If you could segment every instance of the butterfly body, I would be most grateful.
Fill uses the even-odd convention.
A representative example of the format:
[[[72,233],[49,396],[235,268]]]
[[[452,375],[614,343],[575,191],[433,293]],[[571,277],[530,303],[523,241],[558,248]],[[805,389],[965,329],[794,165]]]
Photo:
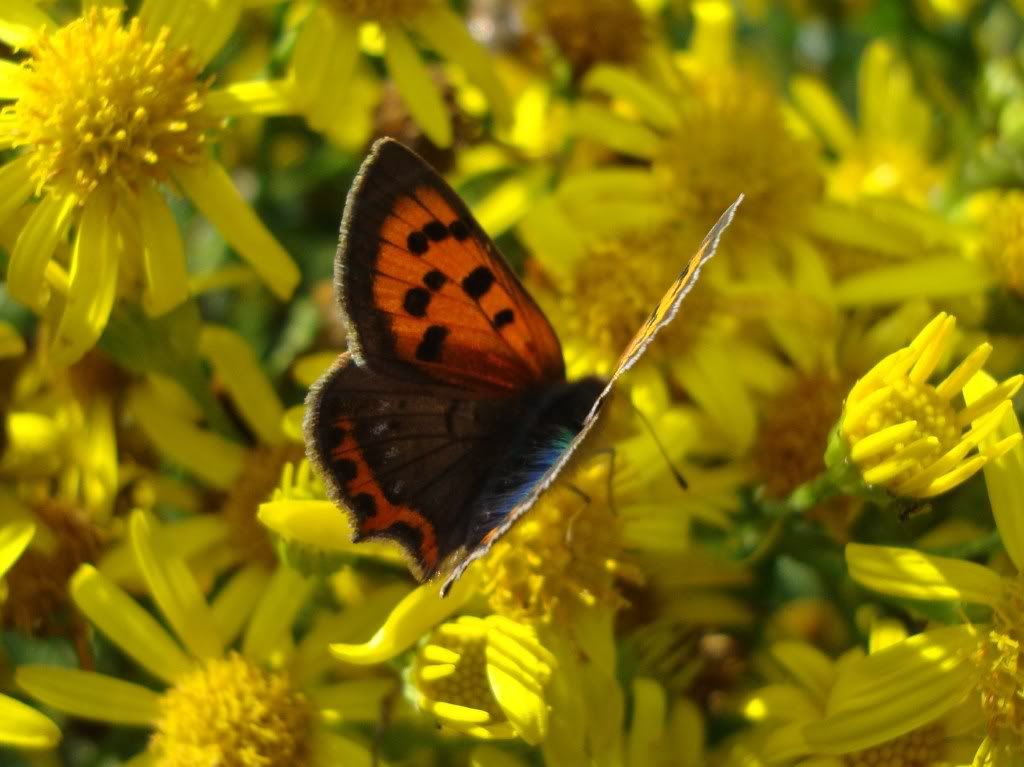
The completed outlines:
[[[726,212],[627,349],[608,381],[590,377],[567,383],[560,344],[550,324],[458,196],[424,161],[396,141],[378,140],[360,170],[347,199],[335,269],[336,292],[351,347],[308,393],[304,426],[308,456],[321,471],[331,499],[350,513],[355,539],[382,538],[395,541],[407,552],[413,572],[423,580],[450,568],[442,594],[473,560],[483,555],[554,481],[594,424],[615,380],[634,363],[661,327],[672,319],[703,262],[710,256],[738,201]]]

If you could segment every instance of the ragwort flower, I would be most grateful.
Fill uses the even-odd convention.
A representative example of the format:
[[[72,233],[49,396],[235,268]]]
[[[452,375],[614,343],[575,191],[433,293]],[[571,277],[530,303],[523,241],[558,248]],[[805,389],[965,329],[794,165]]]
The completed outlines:
[[[38,665],[20,666],[15,682],[33,697],[75,717],[118,725],[152,729],[153,733],[142,759],[160,767],[181,767],[203,763],[237,766],[252,764],[331,765],[368,760],[368,749],[357,736],[329,730],[327,723],[376,721],[383,701],[395,688],[394,678],[378,677],[356,681],[323,682],[320,656],[325,654],[322,633],[314,631],[296,645],[292,643],[292,624],[312,592],[313,582],[282,566],[273,575],[253,574],[245,585],[226,588],[211,604],[205,600],[183,560],[157,543],[160,532],[141,512],[134,512],[130,524],[132,545],[142,574],[170,633],[151,614],[93,567],[82,567],[69,586],[76,605],[104,635],[166,687],[162,694],[135,683],[96,672]],[[230,649],[241,634],[240,650]]]
[[[7,288],[13,297],[40,314],[56,316],[51,360],[58,365],[74,361],[92,346],[103,331],[116,296],[138,284],[145,307],[153,314],[164,313],[187,298],[189,290],[181,235],[163,195],[164,188],[181,189],[280,298],[289,297],[300,277],[296,266],[248,206],[223,167],[209,156],[221,121],[230,115],[287,110],[288,100],[268,83],[250,83],[214,89],[201,72],[232,31],[232,17],[203,3],[146,0],[136,15],[125,22],[122,9],[87,3],[81,15],[59,28],[37,4],[15,0],[0,11],[0,38],[26,54],[20,66],[5,61],[0,96],[9,102],[0,115],[0,146],[15,149],[14,157],[0,169],[0,223],[6,224],[33,194],[40,196],[17,235],[7,273]],[[68,257],[60,252],[70,230],[75,232]]]
[[[906,498],[926,498],[944,493],[972,476],[988,462],[1003,455],[1020,441],[1017,435],[993,443],[985,440],[1012,409],[1009,399],[1021,386],[1024,376],[1013,376],[961,410],[955,407],[954,400],[984,364],[991,351],[991,344],[983,343],[970,353],[942,382],[932,385],[927,381],[950,348],[956,318],[940,312],[909,345],[883,359],[854,385],[847,399],[837,435],[830,450],[830,466],[835,470],[853,466],[866,486],[881,486],[893,495]]]
[[[494,116],[502,125],[508,122],[510,114],[505,93],[484,50],[473,40],[460,17],[439,0],[388,0],[382,3],[363,0],[322,0],[311,9],[300,27],[293,54],[289,80],[295,104],[315,129],[330,132],[332,123],[348,120],[344,112],[352,106],[346,94],[353,86],[355,72],[359,61],[362,33],[383,38],[380,45],[388,72],[413,118],[426,136],[438,147],[449,147],[453,140],[453,131],[448,109],[428,66],[417,51],[413,35],[424,40],[429,48],[460,68],[487,96]]]
[[[965,699],[975,707],[981,727],[975,741],[974,764],[1001,767],[1019,764],[1024,754],[1022,735],[1020,636],[1024,626],[1020,570],[1024,567],[1024,532],[1020,512],[1024,482],[1024,445],[1020,443],[1021,429],[1012,410],[1004,411],[997,429],[982,442],[982,449],[990,451],[1002,444],[1011,445],[986,462],[983,469],[996,526],[1016,573],[1006,575],[973,562],[927,554],[916,550],[856,544],[847,545],[846,556],[851,577],[864,586],[902,599],[957,602],[990,608],[988,621],[965,625],[932,628],[866,658],[849,677],[847,694],[856,704],[821,721],[819,737],[830,742],[854,742],[866,732],[884,731],[894,738],[938,720]],[[969,408],[987,400],[1000,389],[991,377],[979,372],[966,384],[965,395]]]

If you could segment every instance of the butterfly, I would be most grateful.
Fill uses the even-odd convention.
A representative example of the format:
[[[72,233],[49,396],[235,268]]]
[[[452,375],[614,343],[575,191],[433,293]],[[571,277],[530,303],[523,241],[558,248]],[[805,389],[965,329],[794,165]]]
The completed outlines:
[[[621,356],[610,377],[567,381],[559,339],[545,316],[460,198],[424,160],[399,142],[384,137],[374,144],[348,193],[334,269],[336,295],[350,347],[308,392],[304,428],[308,457],[321,471],[330,498],[350,514],[354,540],[391,539],[405,550],[412,572],[421,582],[448,571],[441,595],[529,509],[557,477],[595,424],[616,380],[638,360],[655,336],[673,317],[732,218],[742,195],[722,215]]]

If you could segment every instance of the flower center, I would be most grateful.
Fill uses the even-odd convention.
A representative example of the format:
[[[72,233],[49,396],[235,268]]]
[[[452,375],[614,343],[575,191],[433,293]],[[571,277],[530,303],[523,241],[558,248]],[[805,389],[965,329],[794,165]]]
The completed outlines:
[[[772,498],[782,498],[803,483],[815,477],[825,469],[824,456],[829,431],[839,417],[847,387],[832,376],[820,372],[801,376],[787,389],[776,396],[764,410],[752,456],[767,494]]]
[[[1007,192],[992,208],[985,220],[981,250],[985,258],[1003,283],[1016,294],[1024,297],[1024,192]]]
[[[847,767],[930,767],[945,760],[944,727],[940,724],[933,724],[918,729],[877,746],[844,756],[843,764]]]
[[[981,703],[987,719],[988,736],[994,751],[1006,755],[1006,763],[1017,763],[1024,755],[1024,701],[1020,693],[1024,688],[1024,576],[1018,576],[1015,582],[1009,583],[999,605],[993,612],[993,621],[986,640],[982,642],[978,658],[981,674]]]
[[[925,383],[917,383],[904,376],[889,382],[885,388],[887,396],[880,400],[864,418],[854,424],[844,416],[843,433],[850,447],[854,446],[862,439],[889,427],[916,420],[916,426],[911,433],[881,453],[858,461],[861,472],[865,473],[886,461],[912,443],[931,438],[928,444],[922,442],[912,458],[905,461],[905,468],[886,482],[887,485],[895,485],[907,477],[922,471],[959,442],[961,434],[956,412],[950,402],[939,395],[935,388]]]
[[[617,576],[640,579],[623,560],[620,520],[605,502],[607,491],[607,460],[598,459],[572,477],[572,488],[565,483],[556,486],[496,545],[489,556],[482,587],[494,612],[512,619],[550,621],[555,618],[569,618],[574,608],[581,606],[609,605],[616,609],[626,604],[616,585]]]
[[[234,541],[244,554],[247,561],[274,565],[278,560],[268,531],[259,521],[257,515],[258,505],[270,498],[277,486],[286,463],[299,461],[302,457],[302,446],[289,444],[281,447],[258,447],[248,451],[242,471],[228,492],[223,509],[225,519],[229,523]]]
[[[431,0],[326,0],[328,7],[340,14],[377,20],[406,20],[431,8],[436,4]]]
[[[680,252],[690,252],[680,245],[680,232],[662,230],[649,234],[637,234],[595,244],[590,249],[573,276],[573,283],[565,293],[563,309],[555,314],[564,326],[560,335],[597,354],[608,369],[598,371],[606,374],[647,318],[656,304],[681,269]],[[714,309],[714,294],[708,282],[701,281],[686,298],[686,322],[676,322],[664,329],[665,339],[656,348],[671,350],[672,356],[681,356],[707,323],[703,322]]]
[[[743,191],[743,215],[734,219],[729,236],[730,253],[742,253],[752,246],[761,253],[765,242],[779,242],[805,219],[805,210],[818,199],[822,186],[814,147],[792,134],[785,124],[783,111],[772,89],[743,72],[718,73],[693,82],[693,93],[683,98],[679,125],[665,141],[654,163],[654,171],[659,175],[666,199],[673,203],[681,220],[703,225],[713,222]]]
[[[507,717],[494,695],[487,677],[487,622],[479,617],[463,616],[458,621],[441,625],[432,633],[428,642],[421,650],[416,659],[416,675],[418,691],[426,700],[447,703],[486,712],[492,722],[506,721]]]
[[[124,27],[118,11],[94,9],[49,35],[41,37],[24,63],[25,89],[18,101],[3,110],[11,126],[7,138],[13,146],[25,148],[39,187],[85,197],[102,185],[117,187],[135,193],[147,179],[164,180],[175,164],[198,162],[205,148],[207,133],[216,123],[203,109],[208,84],[198,80],[199,68],[191,62],[188,48],[168,48],[166,27],[152,40],[147,40],[137,17]]]
[[[48,500],[35,505],[35,521],[52,536],[53,546],[29,547],[6,574],[8,598],[0,603],[0,626],[14,628],[27,634],[57,633],[63,625],[61,607],[68,603],[67,586],[68,580],[81,564],[96,562],[101,549],[102,536],[83,510],[64,503]]]
[[[217,765],[221,767],[303,767],[310,762],[310,734],[312,719],[306,696],[294,689],[288,676],[283,673],[264,671],[234,652],[225,657],[211,660],[184,677],[161,697],[162,714],[151,742],[159,767],[192,767],[196,765]]]
[[[644,17],[638,6],[630,0],[533,0],[531,10],[538,23],[554,40],[558,47],[573,66],[574,71],[581,73],[598,62],[630,63],[639,56],[649,37]]]

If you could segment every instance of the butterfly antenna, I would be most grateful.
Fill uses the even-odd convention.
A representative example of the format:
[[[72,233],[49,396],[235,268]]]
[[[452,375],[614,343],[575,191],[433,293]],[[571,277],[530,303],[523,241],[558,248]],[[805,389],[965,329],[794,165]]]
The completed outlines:
[[[669,456],[664,446],[658,437],[652,425],[646,415],[631,401],[630,403],[644,426],[655,443],[662,457],[669,468],[672,475],[680,487],[684,490],[688,490],[688,482]]]

